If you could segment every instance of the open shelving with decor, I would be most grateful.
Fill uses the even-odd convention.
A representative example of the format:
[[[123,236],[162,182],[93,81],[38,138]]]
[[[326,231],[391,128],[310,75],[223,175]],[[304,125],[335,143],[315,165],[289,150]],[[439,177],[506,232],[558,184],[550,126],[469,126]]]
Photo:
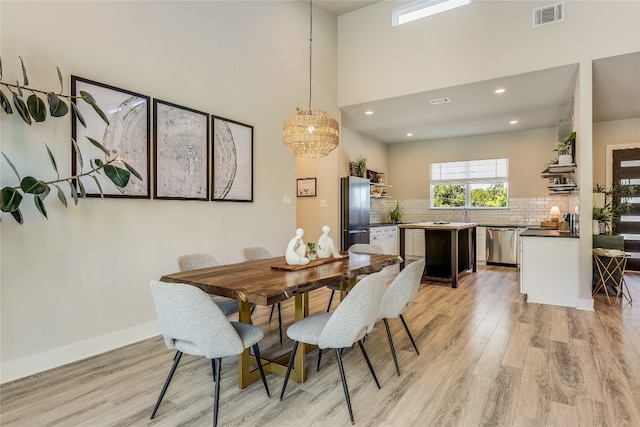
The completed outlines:
[[[577,190],[577,186],[575,178],[576,163],[564,164],[554,164],[549,165],[541,174],[541,177],[549,180],[548,188],[551,195],[572,194]]]
[[[379,183],[370,183],[370,196],[373,198],[391,198],[391,197],[388,193],[388,189],[391,188],[391,185]]]

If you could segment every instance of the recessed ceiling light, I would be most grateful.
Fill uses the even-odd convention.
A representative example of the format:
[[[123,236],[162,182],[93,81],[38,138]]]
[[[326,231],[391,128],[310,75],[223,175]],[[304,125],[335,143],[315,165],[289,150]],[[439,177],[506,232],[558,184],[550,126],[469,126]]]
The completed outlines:
[[[433,105],[448,103],[452,101],[447,97],[443,97],[441,98],[435,98],[428,101]]]
[[[372,115],[375,113],[372,111],[367,111],[366,110],[365,115]]]
[[[411,133],[407,133],[406,135],[407,137],[411,137],[415,134]]]
[[[518,120],[512,120],[508,123],[512,125],[519,123],[518,122]]]
[[[501,94],[506,92],[506,89],[502,88],[499,88],[494,91],[495,94]]]

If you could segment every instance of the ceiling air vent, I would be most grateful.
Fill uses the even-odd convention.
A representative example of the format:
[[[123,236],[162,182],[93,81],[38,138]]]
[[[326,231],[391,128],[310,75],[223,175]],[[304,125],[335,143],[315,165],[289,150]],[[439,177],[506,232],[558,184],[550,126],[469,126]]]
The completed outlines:
[[[446,97],[441,97],[443,98],[435,98],[430,100],[429,102],[433,105],[448,103],[450,102],[450,99]]]
[[[533,28],[551,23],[562,21],[564,20],[564,3],[559,3],[533,10]]]

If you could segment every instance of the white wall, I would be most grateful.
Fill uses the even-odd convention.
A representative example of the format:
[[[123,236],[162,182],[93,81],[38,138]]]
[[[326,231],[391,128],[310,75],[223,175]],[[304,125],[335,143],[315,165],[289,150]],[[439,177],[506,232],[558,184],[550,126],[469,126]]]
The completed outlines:
[[[210,252],[223,264],[240,261],[240,248],[259,244],[280,255],[296,228],[296,160],[282,145],[282,122],[298,107],[308,104],[308,5],[301,2],[222,2],[150,2],[2,1],[0,5],[1,49],[5,81],[21,80],[19,56],[23,57],[33,86],[57,90],[56,66],[60,67],[68,91],[71,74],[246,123],[254,126],[254,203],[149,200],[89,199],[64,210],[52,195],[47,201],[49,220],[42,218],[28,200],[24,204],[25,225],[20,226],[7,214],[0,221],[1,252],[1,380],[6,381],[156,334],[155,315],[148,289],[148,281],[177,270],[176,257],[183,252]],[[22,173],[54,178],[43,143],[55,151],[60,171],[70,171],[70,118],[26,128],[17,117],[2,114],[1,147]],[[337,117],[335,38],[335,19],[319,13],[313,27],[319,36],[314,41],[314,101]],[[2,186],[15,184],[15,177],[2,161]],[[293,197],[292,206],[283,205],[283,194]],[[302,59],[291,52],[304,52]]]
[[[394,197],[402,199],[429,199],[430,163],[469,160],[476,160],[505,157],[509,159],[509,198],[548,197],[547,180],[540,178],[540,174],[554,157],[553,147],[558,134],[555,128],[541,129],[438,140],[393,144],[389,146],[389,161],[391,174],[394,178]]]
[[[522,73],[632,52],[640,51],[640,1],[565,1],[565,21],[532,29],[532,9],[553,4],[548,1],[507,1],[477,0],[462,7],[396,27],[391,27],[391,10],[401,2],[385,1],[339,17],[338,21],[339,41],[339,104],[343,106]]]

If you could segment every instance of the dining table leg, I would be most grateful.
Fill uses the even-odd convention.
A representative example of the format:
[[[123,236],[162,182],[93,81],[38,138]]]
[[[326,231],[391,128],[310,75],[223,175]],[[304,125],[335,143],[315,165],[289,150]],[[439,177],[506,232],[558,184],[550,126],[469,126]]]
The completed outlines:
[[[248,348],[243,351],[239,357],[238,365],[239,373],[239,388],[244,388],[253,383],[261,379],[255,358]],[[308,344],[300,343],[295,356],[294,367],[291,372],[290,379],[300,382],[306,381],[305,358],[305,354],[316,347]],[[268,360],[262,359],[263,368],[266,373],[274,373],[284,377],[290,354],[281,357],[276,360]],[[305,292],[299,294],[294,297],[295,306],[294,311],[294,316],[295,322],[309,316],[309,294]],[[251,323],[251,304],[246,302],[239,302],[239,321],[245,323]],[[251,370],[252,364],[256,368]]]

